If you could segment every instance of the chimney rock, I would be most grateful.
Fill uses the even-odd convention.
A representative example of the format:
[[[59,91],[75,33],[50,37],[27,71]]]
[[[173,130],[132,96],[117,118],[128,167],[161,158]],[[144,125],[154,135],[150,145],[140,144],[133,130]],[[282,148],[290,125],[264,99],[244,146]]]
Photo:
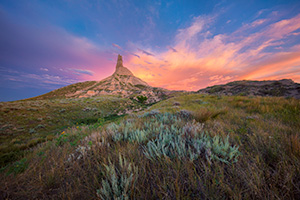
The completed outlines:
[[[122,75],[133,76],[132,72],[130,70],[123,66],[123,62],[122,57],[121,55],[118,55],[118,61],[117,59],[116,69],[113,75]]]
[[[122,56],[120,55],[118,55],[118,58],[116,68],[117,70],[119,67],[123,67],[123,63]]]

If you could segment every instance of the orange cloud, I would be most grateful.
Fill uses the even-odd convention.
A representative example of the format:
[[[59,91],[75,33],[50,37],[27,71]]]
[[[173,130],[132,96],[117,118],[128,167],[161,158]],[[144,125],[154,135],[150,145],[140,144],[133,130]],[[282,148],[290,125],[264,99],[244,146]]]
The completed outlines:
[[[280,77],[287,78],[286,75],[287,74],[291,75],[290,71],[292,70],[294,74],[295,73],[300,73],[300,52],[292,52],[294,53],[288,52],[290,53],[278,53],[270,57],[270,59],[266,60],[262,63],[261,63],[257,66],[253,66],[252,68],[253,70],[248,72],[248,73],[243,76],[240,77],[243,79],[259,79],[257,80],[266,79],[274,79],[274,77]],[[276,76],[273,74],[277,74]]]
[[[246,79],[268,79],[291,78],[298,82],[300,81],[300,45],[291,45],[287,48],[282,46],[295,37],[295,33],[300,27],[300,14],[292,18],[272,23],[272,19],[260,19],[242,27],[229,35],[223,34],[216,35],[212,37],[209,31],[209,27],[214,21],[212,17],[199,17],[195,18],[190,26],[184,29],[180,29],[174,39],[174,44],[167,46],[165,51],[160,52],[149,48],[142,51],[151,52],[151,55],[144,53],[138,55],[141,57],[131,56],[125,63],[136,75],[154,86],[180,90],[197,90],[204,87],[215,84],[220,84],[235,80]],[[253,33],[253,29],[259,27],[263,26],[260,30]],[[266,27],[265,23],[269,23]]]

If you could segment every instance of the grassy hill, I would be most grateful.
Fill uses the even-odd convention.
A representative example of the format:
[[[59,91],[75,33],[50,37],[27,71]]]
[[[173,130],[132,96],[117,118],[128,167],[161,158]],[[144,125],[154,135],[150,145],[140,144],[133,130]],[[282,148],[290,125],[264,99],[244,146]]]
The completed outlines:
[[[96,83],[98,82],[94,81],[84,81],[86,82],[81,82],[73,84],[57,89],[45,94],[35,97],[27,99],[28,100],[43,100],[56,99],[60,98],[61,99],[65,99],[67,95],[71,93],[76,93],[74,92],[82,90],[88,87],[90,87]]]
[[[290,79],[284,79],[280,80],[276,80],[256,81],[246,80],[230,82],[224,85],[216,85],[202,89],[197,92],[201,93],[205,93],[217,95],[228,95],[251,96],[275,96],[292,97],[300,99],[300,84],[295,82]]]
[[[0,138],[0,168],[11,162],[21,158],[34,147],[40,143],[53,140],[58,133],[73,125],[90,124],[97,122],[99,118],[104,119],[117,118],[127,112],[143,109],[144,105],[134,100],[121,98],[113,96],[101,96],[103,97],[67,99],[59,98],[47,100],[26,100],[11,102],[4,102],[0,103],[0,129],[1,133]],[[46,96],[50,97],[51,93],[46,94]]]
[[[25,141],[18,138],[25,134],[24,138],[39,137],[41,128],[35,123],[30,123],[30,118],[43,118],[39,123],[45,126],[45,141],[29,150],[23,158],[2,168],[0,194],[3,198],[16,199],[160,199],[300,199],[300,101],[294,98],[270,97],[222,96],[200,94],[183,94],[147,107],[134,101],[112,97],[104,99],[96,98],[43,101],[24,101],[1,104],[1,120],[2,134],[4,129],[7,135],[1,134],[2,146],[16,145]],[[117,109],[127,110],[130,106],[143,109],[139,111],[129,113],[116,118],[111,118]],[[33,128],[36,132],[29,136],[22,132],[7,131],[15,128],[20,129],[22,120],[27,130]],[[3,129],[3,124],[11,124],[10,128]],[[47,135],[53,137],[48,140]]]

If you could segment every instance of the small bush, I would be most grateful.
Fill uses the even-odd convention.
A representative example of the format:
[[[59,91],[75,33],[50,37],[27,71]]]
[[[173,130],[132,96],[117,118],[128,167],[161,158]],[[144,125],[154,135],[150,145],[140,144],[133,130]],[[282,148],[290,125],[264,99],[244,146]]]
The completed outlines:
[[[141,96],[137,96],[137,100],[141,103],[144,104],[148,98],[145,96],[139,95]]]
[[[223,141],[219,136],[216,136],[212,138],[206,143],[206,148],[210,150],[211,152],[210,156],[210,160],[218,160],[227,164],[231,162],[237,162],[237,159],[240,154],[240,153],[238,150],[239,147],[235,146],[231,146],[229,143],[229,139],[228,135]]]

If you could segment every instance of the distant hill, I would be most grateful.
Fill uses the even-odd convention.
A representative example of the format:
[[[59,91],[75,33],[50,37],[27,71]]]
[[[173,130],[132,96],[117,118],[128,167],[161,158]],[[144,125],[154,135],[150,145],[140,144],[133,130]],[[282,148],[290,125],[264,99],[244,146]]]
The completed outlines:
[[[43,95],[31,98],[31,100],[45,99],[58,98],[74,98],[91,97],[107,95],[118,95],[124,97],[130,97],[134,98],[137,96],[143,96],[147,97],[147,103],[153,103],[161,100],[173,92],[166,89],[149,86],[146,82],[135,76],[133,74],[130,70],[123,66],[122,56],[118,54],[118,58],[115,71],[112,75],[100,81],[89,81],[78,83],[73,84],[68,86],[57,89]]]
[[[246,96],[250,95],[257,96],[275,96],[292,97],[300,99],[300,84],[296,83],[290,79],[281,79],[283,80],[254,81],[250,81],[246,80],[238,81],[231,82],[224,85],[217,85],[198,90],[197,93],[203,93],[223,95],[239,95]]]

